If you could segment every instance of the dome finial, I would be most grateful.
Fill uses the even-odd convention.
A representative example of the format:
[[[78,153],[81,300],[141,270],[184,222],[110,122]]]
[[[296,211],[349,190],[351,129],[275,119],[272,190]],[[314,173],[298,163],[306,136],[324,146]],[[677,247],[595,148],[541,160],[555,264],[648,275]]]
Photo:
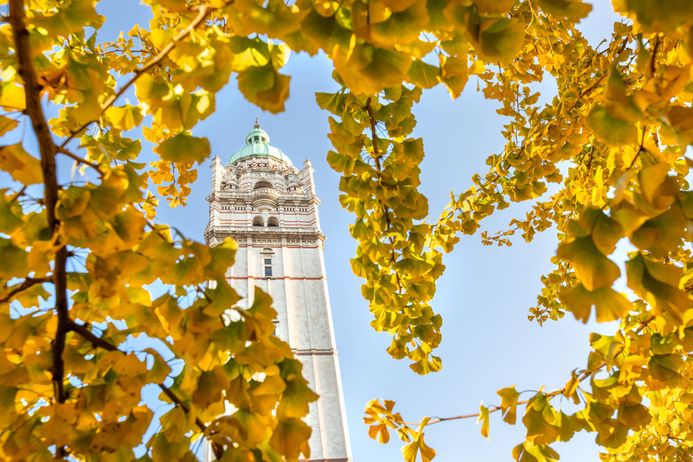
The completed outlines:
[[[254,129],[255,127],[256,129],[260,128],[259,117],[256,117],[254,125]]]

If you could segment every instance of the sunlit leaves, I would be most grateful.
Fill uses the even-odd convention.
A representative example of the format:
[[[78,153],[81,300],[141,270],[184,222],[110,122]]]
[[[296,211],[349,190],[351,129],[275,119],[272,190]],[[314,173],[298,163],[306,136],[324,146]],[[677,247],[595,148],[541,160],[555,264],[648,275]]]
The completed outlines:
[[[667,313],[681,321],[686,311],[691,308],[689,295],[678,287],[681,276],[681,269],[668,263],[658,262],[639,254],[627,262],[626,266],[629,286],[637,294],[649,302],[658,313]]]
[[[596,311],[596,320],[599,322],[606,322],[620,319],[631,308],[631,304],[627,298],[610,287],[602,287],[590,291],[582,283],[564,291],[561,295],[561,299],[576,318],[586,323],[591,313],[591,307],[594,306]]]
[[[559,460],[559,454],[547,445],[536,444],[533,442],[528,440],[520,444],[513,448],[512,455],[514,459],[519,462],[553,462]]]
[[[569,243],[564,244],[559,248],[558,256],[569,260],[575,270],[578,277],[589,291],[609,286],[619,277],[620,272],[616,264],[603,255],[596,246],[591,237],[582,237],[576,239]]]
[[[574,22],[577,22],[589,14],[592,9],[592,5],[581,0],[539,0],[539,4],[547,13],[561,17],[565,17]]]
[[[436,454],[435,450],[426,444],[425,440],[424,429],[428,423],[428,419],[426,418],[421,421],[418,431],[412,432],[411,440],[412,441],[402,447],[402,453],[405,462],[415,462],[420,458],[421,462],[429,462],[434,458]]]
[[[13,179],[25,185],[29,185],[41,182],[43,178],[41,173],[41,169],[39,164],[39,160],[27,153],[20,143],[6,146],[0,146],[0,168],[10,174]]]
[[[513,387],[509,387],[498,390],[497,393],[501,399],[501,403],[500,405],[503,416],[503,420],[508,423],[513,425],[516,423],[517,407],[518,400],[520,395],[517,391],[514,386]]]
[[[200,138],[194,137],[187,133],[181,133],[160,143],[156,150],[160,155],[163,160],[175,162],[200,162],[209,156],[211,152],[209,142],[206,138]]]
[[[633,143],[637,142],[637,136],[638,134],[636,126],[630,121],[621,119],[616,116],[605,106],[595,106],[589,116],[590,127],[602,138],[606,141],[612,144],[617,145]]]
[[[4,116],[0,116],[0,135],[4,135],[6,133],[11,131],[18,126],[18,122],[14,119]]]
[[[481,423],[480,431],[481,435],[485,438],[489,438],[490,423],[490,419],[489,408],[485,406],[481,405],[479,409],[479,415],[476,423]]]
[[[283,111],[284,107],[284,101],[288,98],[290,77],[281,74],[275,71],[272,66],[264,66],[262,67],[252,67],[240,73],[238,79],[239,89],[248,100],[256,104],[262,108],[274,113]]]
[[[478,37],[479,49],[481,56],[489,60],[493,60],[508,61],[515,57],[523,45],[524,31],[524,25],[516,20],[503,18],[501,19],[484,19],[478,26]]]

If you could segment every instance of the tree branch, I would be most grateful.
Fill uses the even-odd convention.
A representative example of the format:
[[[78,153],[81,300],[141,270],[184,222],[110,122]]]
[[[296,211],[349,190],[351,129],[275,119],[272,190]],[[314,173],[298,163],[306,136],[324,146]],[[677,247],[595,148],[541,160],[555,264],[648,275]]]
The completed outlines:
[[[66,147],[60,146],[57,147],[57,151],[71,158],[80,164],[83,164],[92,168],[97,171],[97,172],[101,178],[104,174],[99,165],[95,163],[82,158],[68,150]]]
[[[60,187],[58,183],[55,155],[57,151],[50,132],[41,104],[40,96],[41,88],[38,82],[32,59],[33,54],[30,46],[29,33],[24,22],[25,16],[25,6],[23,0],[9,0],[9,19],[12,29],[15,52],[18,63],[18,72],[24,83],[24,93],[26,104],[26,112],[29,116],[39,145],[40,161],[44,185],[44,195],[48,224],[55,239],[60,224],[55,215],[55,209]],[[53,342],[53,354],[52,379],[55,398],[58,403],[63,403],[67,398],[64,388],[64,364],[62,356],[64,352],[68,318],[67,283],[66,273],[67,249],[56,240],[59,246],[54,259],[53,278],[55,289],[55,306],[58,317],[55,338]],[[63,458],[67,455],[64,446],[57,445],[56,458]]]
[[[89,329],[87,325],[79,324],[72,320],[68,321],[68,329],[78,334],[91,343],[96,347],[109,351],[116,351],[126,355],[127,353],[121,350],[115,345],[104,339],[96,335]],[[167,397],[177,406],[187,414],[190,414],[190,407],[184,402],[168,387],[161,383],[157,385]],[[215,443],[212,443],[212,448],[218,460],[223,454],[223,447]],[[206,424],[196,416],[195,423],[203,434],[207,428]]]
[[[19,293],[24,291],[37,284],[51,282],[54,280],[51,278],[46,277],[44,278],[26,278],[22,283],[18,285],[12,286],[12,288],[4,297],[0,298],[0,303],[6,303],[13,297]]]
[[[101,111],[99,117],[109,108],[143,75],[163,61],[172,50],[207,18],[208,14],[220,8],[210,8],[206,5],[200,5],[198,14],[189,25],[175,36],[165,47],[161,49],[157,55],[150,60],[141,68],[134,71],[134,75],[114,94],[105,101],[101,106]],[[98,120],[98,117],[84,123],[77,129],[72,132],[61,144],[59,148],[63,148],[80,133],[85,129]],[[222,8],[229,5],[235,0],[226,1]]]

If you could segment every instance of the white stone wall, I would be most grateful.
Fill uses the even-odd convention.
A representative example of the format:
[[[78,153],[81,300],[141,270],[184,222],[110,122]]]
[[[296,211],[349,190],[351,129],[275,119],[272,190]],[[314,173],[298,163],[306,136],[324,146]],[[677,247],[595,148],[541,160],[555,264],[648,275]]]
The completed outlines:
[[[319,401],[311,404],[310,413],[306,420],[313,430],[310,441],[312,461],[345,462],[351,459],[337,354],[335,344],[324,264],[323,247],[324,238],[321,233],[311,164],[306,162],[300,171],[275,159],[247,159],[225,168],[218,160],[213,163],[212,192],[208,199],[210,203],[210,219],[206,232],[207,242],[213,245],[226,236],[234,237],[239,245],[235,263],[227,275],[233,287],[251,304],[254,287],[258,286],[270,294],[278,314],[277,335],[288,342],[304,366],[303,372],[314,391],[320,395]],[[272,277],[264,277],[264,261],[266,248],[272,251]],[[261,216],[265,225],[270,217],[277,217],[277,227],[253,226],[253,218]],[[271,183],[274,192],[257,191],[255,187],[260,180]]]

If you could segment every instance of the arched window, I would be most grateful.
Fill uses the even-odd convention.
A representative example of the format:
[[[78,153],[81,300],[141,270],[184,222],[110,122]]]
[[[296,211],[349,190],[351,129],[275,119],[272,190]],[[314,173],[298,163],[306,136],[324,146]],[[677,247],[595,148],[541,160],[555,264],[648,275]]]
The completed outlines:
[[[278,227],[279,225],[278,218],[273,216],[274,217],[269,217],[267,224],[268,227]]]
[[[263,273],[263,277],[268,278],[272,277],[272,259],[273,253],[272,249],[268,248],[264,248],[261,253]]]
[[[264,221],[262,217],[260,216],[255,216],[252,221],[252,225],[255,226],[260,226],[260,227],[264,226]]]
[[[267,188],[273,188],[272,184],[266,181],[260,181],[255,184],[254,189]]]

